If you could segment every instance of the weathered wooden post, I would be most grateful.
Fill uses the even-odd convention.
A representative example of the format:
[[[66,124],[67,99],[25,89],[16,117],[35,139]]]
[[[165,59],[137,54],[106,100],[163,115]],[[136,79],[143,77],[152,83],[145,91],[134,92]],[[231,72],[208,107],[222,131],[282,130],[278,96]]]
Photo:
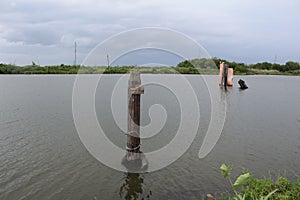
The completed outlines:
[[[228,74],[227,85],[229,86],[233,86],[233,68],[229,67],[228,70]]]
[[[144,92],[144,88],[141,84],[140,73],[137,71],[131,71],[130,76],[128,83],[128,124],[127,145],[127,150],[131,152],[135,152],[135,153],[139,152],[140,148],[140,104],[141,96]]]
[[[228,66],[226,63],[223,68],[223,75],[222,80],[223,86],[225,89],[226,90],[227,90],[228,80]]]
[[[219,75],[219,85],[225,87],[223,88],[227,89],[227,86],[233,86],[233,68],[229,67],[228,65],[223,62],[220,62]]]
[[[140,139],[140,106],[141,96],[144,92],[144,88],[141,84],[140,73],[135,70],[130,72],[130,76],[128,82],[128,122],[127,143],[126,148],[127,152],[125,157],[123,158],[122,163],[129,169],[138,170],[138,168],[142,170],[148,166],[148,162],[145,157],[145,156],[140,149],[141,142]]]
[[[220,62],[219,75],[219,86],[222,86],[223,84],[223,70],[225,62],[224,64],[224,62]]]

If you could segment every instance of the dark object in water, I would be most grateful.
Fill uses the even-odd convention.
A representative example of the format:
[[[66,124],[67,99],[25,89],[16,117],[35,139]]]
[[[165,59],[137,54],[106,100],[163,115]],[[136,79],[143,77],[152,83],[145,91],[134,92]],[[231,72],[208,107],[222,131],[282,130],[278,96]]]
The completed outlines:
[[[248,89],[248,86],[246,85],[244,80],[240,79],[239,78],[238,84],[240,85],[240,89],[245,90],[243,89]]]

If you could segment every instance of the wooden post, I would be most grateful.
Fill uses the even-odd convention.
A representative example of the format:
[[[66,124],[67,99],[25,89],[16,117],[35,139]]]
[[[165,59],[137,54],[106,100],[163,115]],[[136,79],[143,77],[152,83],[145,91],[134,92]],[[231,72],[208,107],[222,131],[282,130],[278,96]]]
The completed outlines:
[[[233,86],[233,68],[229,68],[229,66],[223,62],[220,62],[219,77],[219,85],[225,87],[223,88],[227,89],[227,86]]]
[[[224,62],[220,62],[219,75],[219,86],[222,86],[223,82],[223,74]]]
[[[140,73],[137,71],[131,71],[128,83],[128,123],[127,142],[126,149],[127,151],[125,156],[122,160],[122,164],[131,172],[137,173],[138,172],[144,172],[148,167],[148,161],[144,153],[140,149],[141,142],[140,141],[140,106],[141,96],[144,92],[144,88],[141,84]]]
[[[128,124],[127,145],[127,151],[138,153],[140,150],[140,100],[141,94],[145,93],[144,92],[144,88],[141,84],[140,73],[137,71],[133,71],[130,73],[130,77],[128,83]]]
[[[233,68],[228,68],[228,74],[227,85],[229,86],[233,86]]]
[[[228,66],[229,65],[225,64],[222,71],[223,71],[222,74],[223,74],[222,78],[222,82],[223,86],[225,89],[226,90],[227,90],[228,78]]]

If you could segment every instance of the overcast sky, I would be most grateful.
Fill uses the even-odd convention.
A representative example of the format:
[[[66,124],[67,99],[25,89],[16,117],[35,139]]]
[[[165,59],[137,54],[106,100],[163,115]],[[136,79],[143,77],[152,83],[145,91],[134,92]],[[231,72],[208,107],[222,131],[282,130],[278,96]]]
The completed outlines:
[[[107,38],[124,31],[145,27],[158,27],[172,29],[182,33],[195,40],[206,49],[210,56],[223,58],[232,61],[239,61],[247,63],[253,63],[265,61],[283,63],[290,60],[300,62],[300,0],[229,0],[225,1],[209,0],[114,0],[20,0],[13,1],[9,0],[0,0],[0,63],[8,63],[20,65],[30,64],[32,60],[40,65],[55,64],[72,64],[74,60],[74,40],[78,45],[78,59],[77,63],[81,63],[91,50],[98,44]]]

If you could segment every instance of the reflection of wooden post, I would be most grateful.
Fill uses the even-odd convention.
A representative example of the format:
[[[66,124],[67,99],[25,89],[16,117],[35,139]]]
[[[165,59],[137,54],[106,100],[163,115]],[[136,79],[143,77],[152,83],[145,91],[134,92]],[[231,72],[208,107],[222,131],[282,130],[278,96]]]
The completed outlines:
[[[144,93],[144,89],[142,85],[141,86],[140,73],[137,71],[133,71],[130,73],[130,77],[128,83],[128,124],[127,145],[127,151],[137,153],[140,151],[140,101],[141,93],[142,95]]]

